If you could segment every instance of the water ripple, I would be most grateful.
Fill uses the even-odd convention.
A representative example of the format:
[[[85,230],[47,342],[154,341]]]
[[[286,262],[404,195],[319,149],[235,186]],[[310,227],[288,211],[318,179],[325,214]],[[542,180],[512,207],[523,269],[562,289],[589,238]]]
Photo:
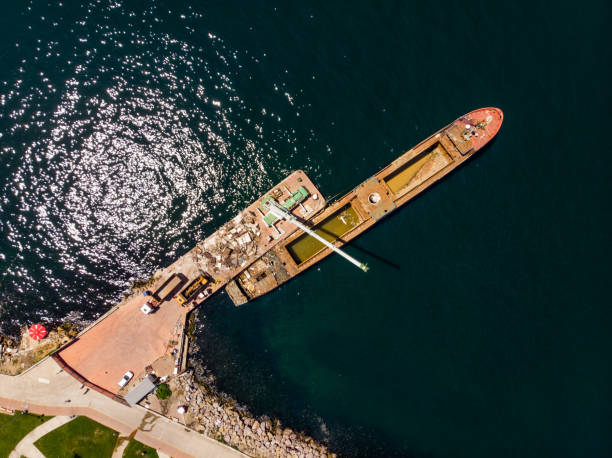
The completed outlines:
[[[116,300],[132,279],[148,277],[156,268],[167,264],[293,168],[305,168],[316,176],[318,169],[298,144],[296,129],[284,120],[308,108],[300,105],[298,94],[281,81],[261,87],[267,101],[264,107],[241,89],[238,83],[260,78],[260,57],[232,48],[210,29],[203,14],[188,6],[182,11],[168,11],[155,1],[142,10],[131,10],[121,2],[92,1],[77,7],[62,5],[43,7],[29,3],[22,13],[23,23],[16,24],[15,67],[0,87],[0,153],[6,168],[1,175],[0,316],[4,330],[29,319],[55,320],[75,311],[87,319],[100,315]],[[312,142],[313,133],[300,133]]]

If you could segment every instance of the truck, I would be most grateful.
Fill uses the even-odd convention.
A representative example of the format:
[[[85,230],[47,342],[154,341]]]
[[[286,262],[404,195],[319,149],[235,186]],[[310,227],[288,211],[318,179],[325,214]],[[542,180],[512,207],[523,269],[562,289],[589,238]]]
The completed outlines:
[[[197,276],[197,278],[190,282],[188,286],[177,296],[176,300],[180,305],[184,305],[194,298],[197,294],[208,282],[207,278],[203,275]]]
[[[146,315],[153,313],[157,308],[156,304],[153,300],[149,300],[139,309]]]

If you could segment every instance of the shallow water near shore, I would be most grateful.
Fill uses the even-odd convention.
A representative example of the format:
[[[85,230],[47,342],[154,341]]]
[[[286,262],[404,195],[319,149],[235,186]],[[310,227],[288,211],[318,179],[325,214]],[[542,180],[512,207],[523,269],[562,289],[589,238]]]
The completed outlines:
[[[610,7],[606,2],[509,4],[379,4],[315,2],[298,6],[266,2],[206,3],[156,0],[145,4],[124,1],[48,4],[14,2],[3,9],[0,66],[0,317],[2,332],[14,332],[21,323],[78,317],[91,321],[118,301],[131,280],[144,279],[192,247],[294,169],[304,169],[328,198],[351,189],[421,140],[464,113],[483,106],[502,107],[506,117],[499,136],[474,159],[350,244],[346,251],[371,267],[367,275],[334,255],[272,293],[237,309],[224,294],[213,297],[200,312],[197,357],[215,373],[219,387],[260,414],[278,415],[286,425],[328,440],[332,449],[347,456],[600,457],[612,455],[611,338],[607,272],[611,253],[609,197],[612,177],[606,151],[610,93]]]

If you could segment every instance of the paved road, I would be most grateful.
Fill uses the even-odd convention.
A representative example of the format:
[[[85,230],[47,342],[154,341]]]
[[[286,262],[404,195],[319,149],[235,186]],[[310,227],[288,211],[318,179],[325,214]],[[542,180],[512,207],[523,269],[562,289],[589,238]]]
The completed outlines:
[[[72,420],[72,417],[68,416],[57,416],[39,426],[26,435],[16,446],[14,450],[10,453],[9,458],[19,458],[22,456],[29,458],[45,458],[45,457],[34,444],[37,440],[68,422]]]
[[[58,416],[83,415],[117,431],[122,435],[127,436],[136,431],[134,438],[142,443],[159,450],[175,458],[193,457],[228,458],[244,457],[245,455],[208,437],[198,433],[140,406],[128,407],[113,400],[95,391],[82,386],[77,380],[62,370],[52,358],[46,358],[41,363],[19,376],[0,375],[0,406],[11,409],[28,410],[34,413]]]

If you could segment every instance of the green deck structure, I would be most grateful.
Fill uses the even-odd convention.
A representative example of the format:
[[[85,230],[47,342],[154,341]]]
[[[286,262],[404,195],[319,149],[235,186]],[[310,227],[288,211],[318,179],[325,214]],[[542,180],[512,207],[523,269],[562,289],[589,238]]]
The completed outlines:
[[[300,186],[289,198],[282,202],[281,201],[281,206],[290,211],[303,201],[309,196],[309,192],[304,186]],[[277,217],[271,213],[267,213],[264,217],[264,221],[268,226],[272,226],[274,224],[278,221]],[[267,195],[262,200],[262,209],[264,203],[268,200],[274,197]]]

